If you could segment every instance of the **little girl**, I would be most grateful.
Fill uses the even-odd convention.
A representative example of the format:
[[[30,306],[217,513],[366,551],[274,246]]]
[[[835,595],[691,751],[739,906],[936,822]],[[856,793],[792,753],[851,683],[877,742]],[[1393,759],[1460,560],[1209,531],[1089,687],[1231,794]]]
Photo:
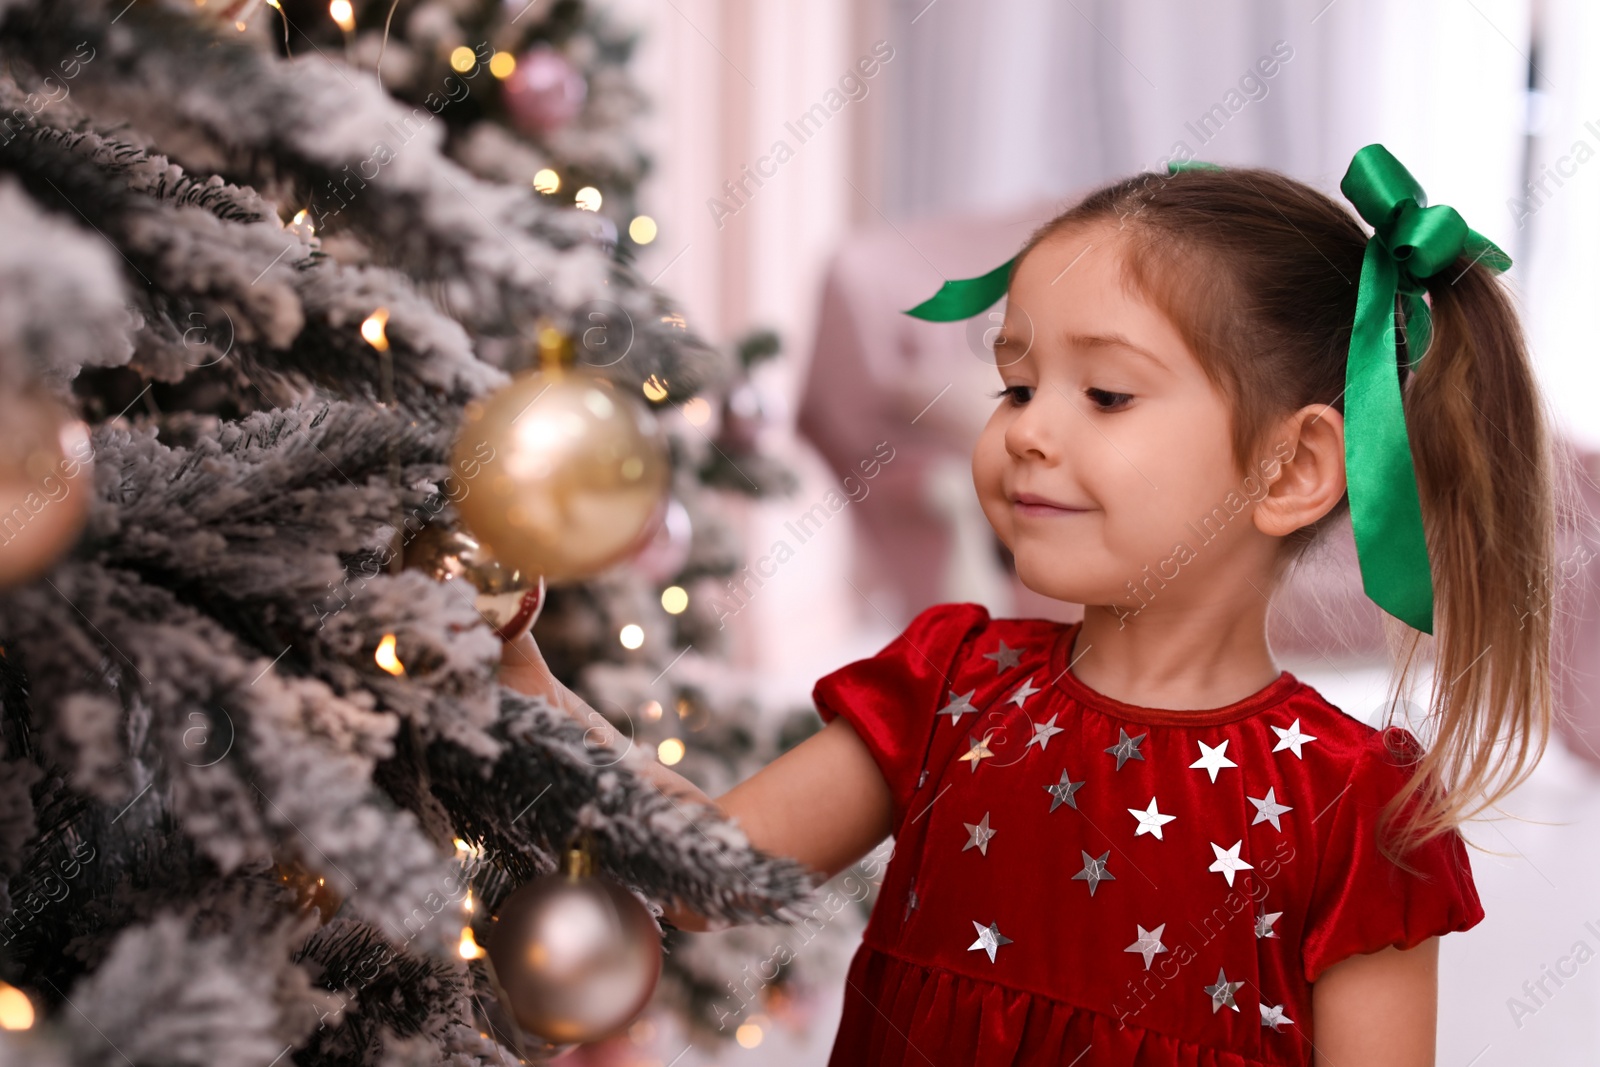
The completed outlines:
[[[825,728],[713,802],[665,766],[648,766],[664,790],[713,803],[743,826],[755,846],[834,875],[893,833],[895,849],[848,981],[831,1065],[1426,1065],[1434,1063],[1438,935],[1471,928],[1484,918],[1457,826],[1523,781],[1544,748],[1550,712],[1549,615],[1535,599],[1552,567],[1554,504],[1544,413],[1514,311],[1494,274],[1510,262],[1448,207],[1433,206],[1395,158],[1376,144],[1359,151],[1341,187],[1376,233],[1323,194],[1273,171],[1186,163],[1105,186],[1040,228],[1012,262],[980,278],[950,283],[911,314],[951,321],[1008,297],[996,350],[1002,390],[972,457],[978,500],[1029,589],[1085,608],[1081,623],[993,618],[977,603],[935,604],[878,654],[826,675],[813,692]],[[1405,623],[1398,692],[1420,652],[1433,669],[1427,752],[1403,725],[1374,730],[1275,665],[1266,637],[1269,598],[1286,568],[1349,510],[1367,595]],[[525,640],[508,647],[503,678],[588,714]],[[704,931],[700,916],[668,910],[677,926]]]

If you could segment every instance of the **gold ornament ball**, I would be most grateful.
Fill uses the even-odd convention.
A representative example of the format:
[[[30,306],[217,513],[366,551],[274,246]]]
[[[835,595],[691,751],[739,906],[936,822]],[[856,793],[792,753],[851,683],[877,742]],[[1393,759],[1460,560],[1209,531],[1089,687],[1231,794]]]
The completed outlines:
[[[545,589],[543,579],[503,565],[483,545],[466,533],[441,526],[430,525],[418,531],[403,548],[404,568],[420,570],[439,582],[463,578],[473,587],[475,608],[495,629],[501,641],[515,641],[530,629],[543,605]]]
[[[44,572],[70,548],[86,522],[92,489],[92,445],[87,428],[49,397],[33,391],[15,392],[0,392],[0,491],[0,587],[25,582]]]
[[[544,876],[514,891],[499,910],[485,947],[508,1009],[523,1028],[553,1043],[578,1043],[598,1040],[628,1025],[646,1006],[659,979],[662,957],[660,937],[647,910],[633,895],[609,880],[587,875],[584,862],[569,855],[567,872]]]
[[[465,525],[505,565],[543,578],[551,584],[582,580],[632,556],[648,541],[664,511],[670,472],[663,433],[652,412],[604,378],[579,368],[549,368],[526,373],[483,401],[468,406],[452,457],[457,472],[475,471],[456,506]]]

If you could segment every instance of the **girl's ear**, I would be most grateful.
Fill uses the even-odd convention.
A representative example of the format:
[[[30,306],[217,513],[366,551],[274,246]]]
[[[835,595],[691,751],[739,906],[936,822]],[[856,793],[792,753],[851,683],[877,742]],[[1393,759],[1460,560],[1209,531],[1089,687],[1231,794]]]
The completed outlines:
[[[1279,444],[1277,456],[1289,456],[1281,461],[1276,477],[1268,477],[1268,493],[1260,499],[1251,516],[1260,532],[1279,537],[1285,536],[1320,519],[1337,505],[1346,490],[1344,458],[1344,427],[1342,415],[1334,408],[1324,403],[1304,406],[1284,420],[1271,440]]]

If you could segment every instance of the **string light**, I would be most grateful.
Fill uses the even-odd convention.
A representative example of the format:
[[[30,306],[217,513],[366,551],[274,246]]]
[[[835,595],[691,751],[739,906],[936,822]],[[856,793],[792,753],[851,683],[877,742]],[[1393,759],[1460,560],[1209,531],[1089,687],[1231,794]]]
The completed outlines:
[[[666,383],[653,373],[641,385],[646,398],[654,402],[662,402],[668,395],[668,389]]]
[[[329,7],[330,16],[346,34],[354,31],[355,25],[354,11],[350,0],[331,0]]]
[[[310,218],[308,209],[301,209],[293,217],[288,229],[292,232],[309,240],[316,235],[314,225]]]
[[[389,344],[386,334],[386,325],[389,315],[387,308],[380,307],[362,323],[360,330],[362,337],[373,347],[381,352],[388,350]]]
[[[623,626],[619,634],[619,640],[623,647],[630,649],[637,649],[642,646],[644,639],[644,630],[637,624],[631,623]]]
[[[464,45],[456,48],[451,52],[449,61],[452,68],[459,73],[466,73],[472,70],[476,64],[476,55],[473,49]]]
[[[575,204],[578,209],[593,212],[599,210],[603,200],[602,195],[598,189],[592,186],[584,186],[575,195]]]
[[[394,634],[390,633],[383,636],[375,652],[375,662],[383,669],[394,676],[402,676],[406,673],[403,665],[398,659],[395,651],[396,639]]]
[[[686,329],[687,325],[686,320],[682,314],[677,312],[674,312],[661,316],[660,321],[665,324],[678,329]]]
[[[680,586],[674,585],[664,590],[661,595],[661,602],[663,607],[668,613],[676,615],[686,610],[689,598],[686,590]]]
[[[559,175],[553,169],[543,168],[536,173],[532,180],[533,186],[537,192],[544,194],[552,194],[559,191],[561,183]]]
[[[4,982],[0,982],[0,1028],[7,1030],[24,1030],[32,1027],[35,1019],[34,1009],[27,995],[19,989]]]
[[[657,223],[649,215],[641,215],[634,218],[629,225],[628,232],[631,239],[637,244],[646,245],[650,243],[656,238],[658,231]]]
[[[736,1040],[744,1048],[755,1048],[760,1044],[764,1036],[762,1028],[756,1024],[747,1022],[739,1026],[736,1031]]]
[[[646,702],[642,707],[642,714],[647,720],[655,721],[661,718],[663,710],[659,701],[653,699]]]
[[[711,409],[708,401],[700,397],[695,397],[686,402],[681,409],[685,417],[692,425],[699,426],[705,425],[711,417]]]
[[[499,79],[508,78],[514,71],[516,67],[516,59],[510,52],[498,51],[492,56],[489,64],[490,74]]]
[[[682,741],[676,738],[666,738],[658,744],[658,758],[662,764],[670,766],[680,762],[685,754],[685,747]]]
[[[459,955],[465,960],[473,960],[482,957],[484,953],[475,940],[470,926],[464,926],[459,944]]]

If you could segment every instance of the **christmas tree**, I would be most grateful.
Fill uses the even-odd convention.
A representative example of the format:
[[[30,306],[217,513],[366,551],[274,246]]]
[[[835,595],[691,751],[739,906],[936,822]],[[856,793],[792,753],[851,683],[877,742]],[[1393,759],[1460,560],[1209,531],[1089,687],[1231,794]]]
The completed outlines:
[[[660,911],[668,900],[727,922],[799,920],[813,875],[790,860],[762,855],[713,808],[685,809],[632,771],[633,761],[671,752],[714,794],[816,725],[808,710],[779,733],[755,728],[750,709],[711,706],[720,620],[695,587],[738,571],[740,546],[705,500],[714,488],[760,495],[792,484],[729,397],[776,342],[759,335],[727,351],[703,343],[633,264],[657,228],[635,205],[647,161],[633,133],[644,103],[626,70],[633,37],[592,3],[411,2],[0,1],[0,424],[0,1042],[0,1063],[499,1063],[538,1052],[514,1026],[478,945],[511,892],[552,871],[580,840],[600,874]],[[550,336],[663,425],[670,475],[665,519],[638,559],[547,590],[534,634],[554,670],[635,741],[633,752],[596,747],[581,723],[496,682],[503,620],[445,567],[476,472],[451,459],[464,411],[532,368]],[[669,944],[663,983],[688,1016],[715,1032],[729,967]]]

